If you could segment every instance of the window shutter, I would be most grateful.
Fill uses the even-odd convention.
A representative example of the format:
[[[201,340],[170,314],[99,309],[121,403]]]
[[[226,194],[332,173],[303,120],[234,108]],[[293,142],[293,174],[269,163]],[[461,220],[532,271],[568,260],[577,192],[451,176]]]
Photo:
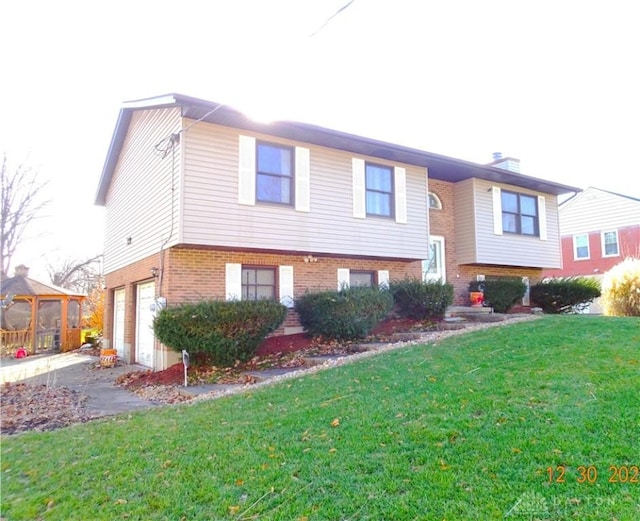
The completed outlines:
[[[256,147],[255,138],[241,135],[239,137],[239,165],[238,188],[238,200],[239,204],[248,205],[255,205],[256,179]]]
[[[377,272],[378,282],[378,286],[381,288],[388,288],[389,286],[389,271],[387,270],[380,270]]]
[[[353,158],[352,163],[353,189],[353,216],[357,218],[366,218],[365,185],[365,163],[363,159]]]
[[[547,231],[546,208],[546,202],[544,196],[538,196],[538,210],[539,230],[539,234],[540,240],[547,240]]]
[[[225,291],[226,293],[225,298],[227,301],[232,300],[241,300],[242,292],[242,280],[241,282],[242,265],[238,263],[227,263],[225,266]]]
[[[310,153],[309,149],[301,147],[295,147],[295,210],[303,212],[310,212]]]
[[[395,205],[395,217],[396,223],[407,224],[406,192],[406,169],[402,167],[395,167],[394,171]]]
[[[499,235],[503,235],[502,220],[501,195],[501,189],[495,186],[491,188],[493,201],[493,208],[494,234]]]
[[[350,287],[350,269],[337,269],[337,287],[339,292],[343,287]]]
[[[279,266],[279,291],[280,303],[284,305],[288,308],[293,308],[294,304],[294,273],[293,266]]]

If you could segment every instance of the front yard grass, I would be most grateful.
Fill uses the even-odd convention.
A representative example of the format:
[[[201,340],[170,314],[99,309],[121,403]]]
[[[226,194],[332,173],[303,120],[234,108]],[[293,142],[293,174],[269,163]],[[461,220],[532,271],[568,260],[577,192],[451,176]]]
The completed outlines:
[[[433,345],[411,346],[296,379],[212,401],[171,407],[83,424],[47,433],[29,433],[2,439],[2,517],[7,519],[80,520],[448,520],[535,519],[628,520],[640,518],[640,319],[556,315],[453,337]]]

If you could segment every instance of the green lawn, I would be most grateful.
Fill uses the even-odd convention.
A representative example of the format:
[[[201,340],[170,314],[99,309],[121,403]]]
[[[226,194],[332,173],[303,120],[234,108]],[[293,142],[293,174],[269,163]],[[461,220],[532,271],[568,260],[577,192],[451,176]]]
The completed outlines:
[[[414,346],[389,352],[354,363],[227,398],[108,419],[46,433],[30,433],[2,439],[2,516],[8,520],[240,520],[448,520],[535,519],[640,520],[640,319],[562,315],[453,337],[434,345]]]

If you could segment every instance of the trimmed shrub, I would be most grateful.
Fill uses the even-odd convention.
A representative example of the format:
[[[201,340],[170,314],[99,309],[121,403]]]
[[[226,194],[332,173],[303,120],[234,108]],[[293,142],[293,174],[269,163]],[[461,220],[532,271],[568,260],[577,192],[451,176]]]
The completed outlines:
[[[213,300],[194,303],[186,303],[173,307],[162,309],[154,319],[154,332],[158,339],[164,344],[179,352],[184,349],[196,355],[205,355],[215,366],[232,367],[236,361],[247,361],[253,357],[257,349],[267,335],[279,327],[284,321],[287,311],[286,307],[277,302],[264,300],[256,301],[219,301]]]
[[[393,298],[388,290],[375,287],[353,287],[335,291],[309,292],[296,299],[295,310],[299,314],[300,322],[311,336],[322,336],[330,339],[341,340],[351,340],[366,337],[371,331],[387,314],[393,306]]]
[[[588,277],[564,277],[560,278],[547,279],[531,286],[530,293],[531,300],[543,309],[544,313],[556,314],[579,312],[583,309],[596,298],[600,296],[600,284],[596,279]]]
[[[605,273],[602,283],[602,297],[601,301],[605,315],[620,316],[640,316],[640,259],[630,257],[615,266]]]
[[[526,286],[521,278],[511,277],[498,277],[496,278],[489,278],[484,281],[472,281],[469,287],[471,291],[483,291],[484,297],[484,305],[492,307],[496,313],[505,313],[511,309],[515,304],[521,301],[526,291]]]
[[[448,306],[452,304],[454,290],[452,285],[438,281],[425,281],[415,278],[404,278],[406,279],[390,282],[390,289],[399,314],[405,317],[417,319],[436,318],[443,317]]]

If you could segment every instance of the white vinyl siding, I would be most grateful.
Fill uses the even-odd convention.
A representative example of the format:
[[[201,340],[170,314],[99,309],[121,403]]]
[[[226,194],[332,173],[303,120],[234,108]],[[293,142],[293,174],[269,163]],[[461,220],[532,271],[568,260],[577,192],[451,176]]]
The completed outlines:
[[[562,216],[560,229],[563,237],[605,230],[618,230],[622,228],[640,224],[640,201],[590,187],[575,196],[560,206],[560,212]]]
[[[225,266],[225,297],[227,301],[232,300],[240,300],[242,293],[242,265],[238,263],[227,263]]]
[[[561,255],[557,206],[557,199],[549,194],[543,195],[523,188],[506,185],[497,186],[481,179],[471,179],[457,183],[454,187],[454,201],[456,232],[456,249],[457,261],[461,264],[485,264],[548,268],[561,268]],[[538,236],[525,235],[513,233],[498,234],[502,228],[501,192],[504,190],[536,197],[538,204],[539,233],[545,233],[546,240]]]
[[[279,302],[289,308],[293,308],[294,304],[294,270],[293,266],[279,266]]]
[[[180,110],[176,108],[140,110],[134,113],[106,196],[105,215],[104,272],[109,273],[159,252],[160,246],[169,247],[179,242],[179,219],[181,208],[181,159],[183,155],[183,144],[179,143],[166,154],[159,154],[155,146],[168,147],[170,135],[180,132],[181,124]]]
[[[424,258],[427,241],[426,177],[424,168],[407,165],[396,165],[406,169],[406,192],[407,224],[400,225],[393,219],[354,219],[352,155],[342,151],[315,146],[309,147],[309,211],[295,211],[291,206],[270,204],[238,205],[238,183],[239,139],[237,130],[207,123],[198,123],[182,136],[185,148],[183,234],[181,242],[185,244],[231,248],[280,250],[291,253],[312,251],[316,254],[364,255],[377,258],[386,257],[415,260]],[[255,139],[296,147],[301,144],[256,133]]]

